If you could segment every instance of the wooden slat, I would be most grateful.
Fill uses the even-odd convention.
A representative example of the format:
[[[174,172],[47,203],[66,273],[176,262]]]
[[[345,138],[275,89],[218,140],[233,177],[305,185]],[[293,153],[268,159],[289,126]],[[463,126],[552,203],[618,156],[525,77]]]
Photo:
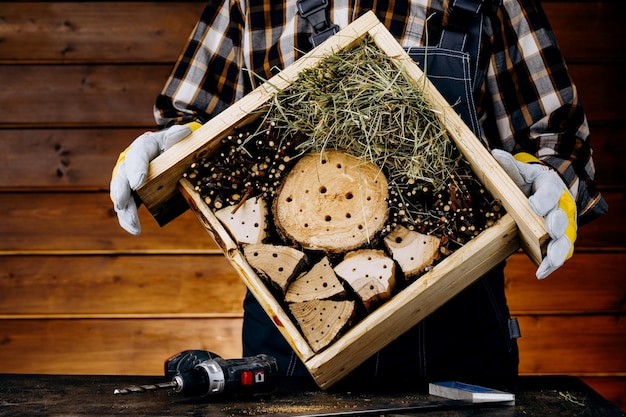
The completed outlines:
[[[126,128],[89,129],[5,129],[0,131],[0,188],[5,191],[34,189],[63,190],[108,189],[112,169],[119,153],[138,136],[150,128]],[[591,144],[594,151],[594,159],[597,170],[596,181],[598,185],[616,186],[626,184],[626,167],[623,163],[621,156],[626,154],[626,126],[591,126]]]
[[[132,65],[104,65],[0,65],[0,79],[12,80],[0,89],[0,107],[12,110],[0,114],[0,125],[13,126],[133,126],[154,127],[152,110],[156,96],[160,92],[171,69],[169,65]],[[614,65],[588,64],[569,65],[570,72],[579,89],[589,120],[596,123],[623,120],[626,113],[626,102],[620,98],[626,96],[626,80],[622,75],[626,70],[626,63],[622,62]]]
[[[180,314],[193,315],[220,315],[241,316],[245,287],[223,255],[139,256],[3,256],[0,272],[0,317],[39,315],[44,317],[59,315],[114,315],[151,314],[164,316]]]
[[[84,62],[89,61],[110,62],[171,62],[175,59],[200,15],[204,2],[179,2],[175,4],[159,2],[125,2],[122,8],[118,2],[4,2],[2,10],[3,24],[0,28],[0,37],[4,38],[0,46],[0,60],[24,62]],[[568,60],[594,60],[623,59],[626,54],[624,28],[621,18],[626,12],[624,2],[580,1],[557,2],[543,1],[542,3],[563,53]]]
[[[241,314],[245,288],[235,271],[223,255],[216,255],[87,256],[3,256],[2,261],[3,267],[0,271],[0,315],[121,314]],[[626,296],[626,253],[613,254],[595,253],[576,253],[574,257],[547,279],[539,281],[534,278],[534,266],[523,253],[518,253],[509,258],[506,271],[507,297],[513,315],[544,314],[592,314],[596,311],[622,313],[626,310],[623,300]]]
[[[240,355],[240,319],[83,319],[61,320],[0,320],[0,356],[21,359],[0,362],[0,373],[13,372],[22,373],[159,374],[162,361],[168,356],[181,350],[198,348],[212,350],[226,357]],[[617,374],[626,372],[626,325],[623,317],[605,316],[523,316],[519,317],[523,335],[519,340],[520,352],[520,373],[525,374],[550,373],[580,375]]]
[[[595,315],[591,316],[518,316],[522,335],[518,340],[520,351],[520,373],[525,374],[598,374],[614,375],[626,372],[626,316],[622,315]]]
[[[11,111],[0,113],[0,124],[11,126],[19,125],[48,127],[53,126],[138,126],[153,127],[155,123],[152,110],[156,97],[161,90],[171,69],[171,65],[94,65],[0,65],[0,79],[12,81],[0,88],[0,108],[11,109]]]
[[[0,320],[0,357],[12,359],[0,361],[0,373],[83,374],[146,375],[163,375],[163,361],[174,354],[189,349],[203,349],[212,351],[225,358],[241,357],[241,319],[81,319],[59,320]]]
[[[145,131],[144,129],[122,129],[8,129],[0,131],[0,188],[7,190],[40,189],[53,190],[69,190],[73,189],[90,190],[108,190],[111,173],[119,155],[134,139]]]
[[[560,313],[592,313],[596,311],[622,313],[626,313],[626,306],[624,302],[626,295],[626,253],[584,253],[577,253],[560,268],[544,280],[536,280],[535,275],[536,266],[523,254],[519,252],[508,259],[505,271],[507,300],[513,315],[523,314]]]
[[[598,61],[623,60],[626,56],[626,30],[622,19],[626,12],[626,4],[622,1],[556,1],[544,0],[540,2],[544,9],[555,34],[558,43],[567,61]]]
[[[34,251],[71,252],[107,251],[120,252],[135,251],[140,253],[149,250],[163,251],[167,252],[217,250],[215,243],[198,222],[189,210],[170,224],[162,228],[158,226],[143,206],[139,210],[143,231],[139,237],[128,234],[119,225],[108,193],[0,193],[0,206],[4,212],[0,219],[0,253],[9,251],[18,253]]]
[[[0,219],[0,252],[41,251],[136,251],[155,250],[172,252],[196,250],[217,250],[215,243],[189,210],[170,224],[160,228],[144,207],[139,210],[143,231],[140,237],[131,236],[120,228],[107,193],[8,193],[0,193],[0,206],[4,212]],[[577,244],[578,249],[606,248],[610,247],[622,250],[626,247],[626,224],[623,219],[626,212],[626,202],[623,191],[605,192],[610,208],[606,215],[580,229]]]
[[[0,61],[37,62],[63,62],[68,63],[93,61],[100,62],[171,62],[175,60],[196,23],[205,4],[200,2],[4,2],[0,12],[2,24],[0,28]]]

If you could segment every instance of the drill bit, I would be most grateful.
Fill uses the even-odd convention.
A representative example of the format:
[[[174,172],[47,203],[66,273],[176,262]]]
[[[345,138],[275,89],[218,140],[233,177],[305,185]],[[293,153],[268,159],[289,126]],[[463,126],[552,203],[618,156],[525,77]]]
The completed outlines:
[[[139,386],[132,386],[120,389],[115,389],[114,392],[115,395],[130,394],[130,393],[151,391],[167,389],[170,388],[174,389],[178,388],[179,384],[176,380],[172,380],[172,381],[155,384],[150,384]]]

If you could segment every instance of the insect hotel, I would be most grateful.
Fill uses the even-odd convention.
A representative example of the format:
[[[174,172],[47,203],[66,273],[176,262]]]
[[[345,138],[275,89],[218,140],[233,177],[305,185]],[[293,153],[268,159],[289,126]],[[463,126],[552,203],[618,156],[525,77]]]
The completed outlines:
[[[321,387],[326,389],[521,247],[539,265],[548,238],[541,219],[532,212],[526,198],[475,136],[371,11],[263,84],[152,162],[149,177],[137,193],[158,222],[163,225],[190,207]]]

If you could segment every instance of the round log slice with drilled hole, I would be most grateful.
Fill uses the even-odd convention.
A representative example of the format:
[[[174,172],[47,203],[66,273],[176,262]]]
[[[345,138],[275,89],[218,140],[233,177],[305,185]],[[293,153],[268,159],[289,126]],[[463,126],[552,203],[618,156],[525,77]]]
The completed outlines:
[[[367,243],[382,229],[389,215],[388,202],[388,186],[386,178],[377,166],[372,163],[362,161],[341,151],[327,150],[323,154],[313,153],[303,156],[289,172],[279,190],[272,207],[276,224],[278,228],[284,236],[306,249],[321,250],[330,253],[339,253],[358,248]]]

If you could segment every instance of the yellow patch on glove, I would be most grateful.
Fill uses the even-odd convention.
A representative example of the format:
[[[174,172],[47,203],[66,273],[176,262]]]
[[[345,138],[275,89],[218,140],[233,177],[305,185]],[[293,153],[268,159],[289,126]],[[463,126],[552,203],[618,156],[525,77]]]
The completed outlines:
[[[557,206],[564,211],[568,218],[568,225],[565,231],[565,234],[572,244],[571,248],[566,257],[565,260],[569,259],[573,255],[574,249],[574,243],[577,237],[577,223],[576,219],[577,213],[577,209],[576,204],[570,193],[565,189],[560,198]],[[525,163],[537,163],[541,164],[542,162],[535,156],[525,152],[520,152],[514,155],[515,160]]]

